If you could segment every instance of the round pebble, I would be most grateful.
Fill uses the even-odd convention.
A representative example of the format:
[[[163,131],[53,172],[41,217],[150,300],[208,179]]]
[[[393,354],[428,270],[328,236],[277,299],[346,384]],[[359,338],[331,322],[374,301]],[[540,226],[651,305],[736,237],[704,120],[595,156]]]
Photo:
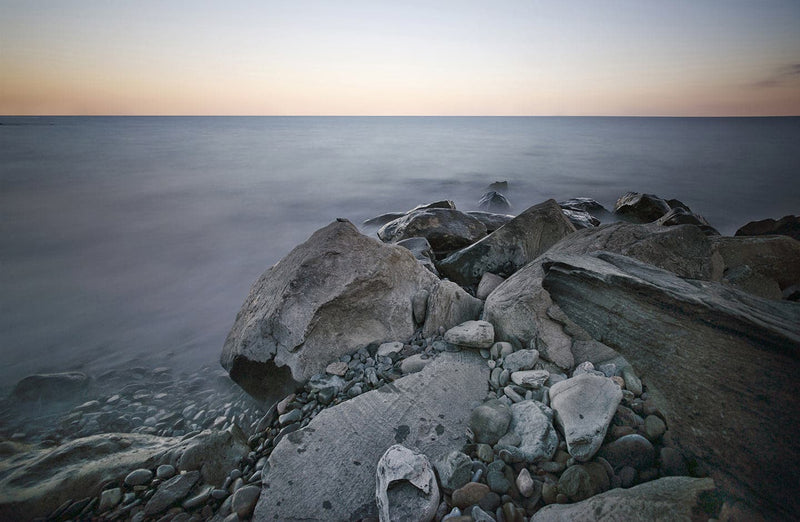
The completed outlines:
[[[176,473],[176,469],[172,465],[166,464],[165,465],[161,465],[157,468],[156,473],[156,477],[160,479],[165,480],[173,477]]]
[[[124,481],[125,485],[130,486],[139,486],[144,485],[150,482],[153,477],[153,472],[147,469],[141,468],[135,470],[131,472],[125,477]]]

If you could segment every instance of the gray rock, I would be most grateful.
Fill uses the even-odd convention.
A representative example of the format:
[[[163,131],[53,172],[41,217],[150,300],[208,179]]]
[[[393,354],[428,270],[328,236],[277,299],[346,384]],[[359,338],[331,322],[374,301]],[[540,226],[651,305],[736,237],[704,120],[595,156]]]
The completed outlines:
[[[496,519],[478,506],[474,506],[470,512],[471,520],[474,522],[495,522]]]
[[[600,220],[596,218],[586,211],[566,209],[562,209],[563,213],[576,229],[579,229],[595,227],[600,225]]]
[[[549,265],[544,285],[562,309],[597,338],[625,355],[659,393],[650,392],[658,409],[664,413],[678,450],[700,461],[723,488],[768,513],[795,519],[800,512],[800,499],[791,492],[793,486],[779,478],[794,473],[793,462],[800,458],[800,443],[795,435],[800,414],[798,371],[800,308],[794,303],[761,299],[716,283],[683,280],[670,273],[619,255],[601,253],[567,259]],[[720,404],[726,405],[724,415],[720,415]],[[698,394],[698,383],[702,383],[703,392]],[[621,306],[626,314],[618,314]]]
[[[397,245],[408,249],[420,263],[420,264],[433,273],[438,276],[438,272],[435,266],[435,255],[427,239],[423,237],[413,237],[396,242]]]
[[[386,224],[399,218],[405,216],[406,212],[392,212],[390,213],[385,213],[375,217],[366,220],[362,222],[362,227],[367,228],[371,228],[374,232],[375,227],[381,227]]]
[[[487,473],[486,480],[487,484],[493,492],[502,495],[506,494],[510,488],[510,484],[502,471],[492,470]]]
[[[389,522],[397,520],[418,520],[422,522],[428,522],[434,518],[439,504],[439,491],[433,469],[427,457],[423,454],[417,453],[397,443],[388,448],[377,464],[375,498],[381,522]]]
[[[666,430],[666,425],[660,418],[654,415],[648,415],[644,421],[645,432],[648,439],[654,442],[660,439],[664,434]]]
[[[574,504],[551,504],[539,510],[532,518],[532,522],[571,522],[581,520],[597,520],[599,512],[606,520],[657,520],[661,521],[684,520],[706,520],[712,517],[714,513],[704,513],[703,507],[705,494],[714,492],[715,486],[713,480],[708,478],[670,477],[649,482],[629,489],[614,489]]]
[[[385,357],[393,355],[401,352],[403,348],[403,343],[399,342],[390,342],[388,343],[384,343],[379,346],[376,355],[380,357]]]
[[[507,432],[512,419],[512,414],[510,408],[506,405],[496,400],[488,400],[471,411],[469,426],[477,443],[493,445]]]
[[[609,214],[608,210],[600,203],[593,199],[585,197],[579,197],[559,202],[558,204],[562,209],[589,212],[589,213],[596,217],[600,217],[605,214]]]
[[[554,384],[549,391],[550,403],[555,413],[555,417],[565,436],[569,453],[578,461],[585,462],[592,458],[600,447],[610,423],[622,398],[622,391],[611,379],[590,374],[583,374]]]
[[[503,446],[499,444],[495,447],[496,451],[507,453],[513,462],[535,463],[552,459],[558,445],[558,437],[552,423],[553,419],[553,413],[551,409],[536,401],[526,400],[512,405],[510,409],[512,414],[512,420],[510,426],[510,430],[519,437],[520,443],[516,446]]]
[[[194,485],[200,478],[200,471],[190,471],[186,473],[178,475],[160,485],[155,493],[145,505],[144,512],[145,516],[152,516],[163,512],[187,496]]]
[[[223,348],[221,363],[235,381],[253,396],[262,400],[279,400],[315,374],[321,373],[330,362],[369,344],[410,338],[416,329],[412,311],[412,297],[421,290],[430,290],[439,281],[434,275],[420,266],[406,248],[384,245],[363,235],[348,221],[337,221],[314,233],[309,240],[297,247],[276,265],[264,273],[252,287]]]
[[[111,489],[105,490],[101,493],[99,503],[97,509],[97,513],[103,513],[117,506],[122,501],[123,495],[121,488],[113,488]]]
[[[396,443],[416,448],[433,460],[462,447],[472,402],[484,399],[487,391],[488,368],[479,354],[469,351],[456,353],[441,353],[420,372],[406,376],[382,387],[322,411],[304,428],[281,439],[269,458],[269,471],[262,476],[262,482],[270,486],[263,490],[253,517],[258,520],[276,517],[280,520],[346,520],[378,515],[375,503],[374,473],[379,460],[387,448]],[[302,497],[304,502],[295,502]]]
[[[427,314],[423,330],[423,336],[429,338],[435,335],[441,327],[447,330],[467,321],[478,319],[483,306],[483,302],[470,295],[455,283],[448,281],[442,281],[432,289],[427,302]]]
[[[557,242],[575,230],[554,200],[550,200],[529,208],[484,239],[452,254],[437,265],[441,273],[452,280],[464,286],[476,287],[484,272],[490,272],[503,277],[509,276],[540,255]]]
[[[640,471],[648,469],[654,464],[655,452],[653,445],[644,437],[638,434],[631,434],[622,437],[604,446],[601,450],[598,455],[604,458],[617,470],[627,466],[632,467]]]
[[[153,477],[153,474],[151,470],[142,468],[131,471],[125,478],[124,484],[128,486],[136,486],[148,484]]]
[[[158,479],[164,480],[172,478],[176,474],[176,470],[174,466],[167,464],[165,464],[158,467],[156,471],[156,475]]]
[[[516,485],[518,490],[523,497],[529,498],[533,497],[536,491],[536,485],[527,468],[523,468],[516,477]]]
[[[483,211],[492,212],[506,212],[511,209],[511,205],[507,198],[502,194],[496,191],[489,191],[483,195],[479,201],[478,208]]]
[[[610,485],[610,480],[604,467],[599,462],[592,462],[585,464],[580,464],[568,467],[561,475],[558,482],[558,488],[559,492],[565,494],[571,501],[576,502],[583,500],[608,490]]]
[[[470,481],[472,474],[472,461],[467,455],[459,451],[453,451],[436,460],[434,464],[439,477],[441,486],[446,490],[454,490],[460,488]]]
[[[453,327],[446,331],[444,336],[444,340],[449,343],[470,348],[490,348],[494,343],[494,330],[491,323],[484,321],[468,321]]]
[[[539,389],[543,387],[550,375],[547,370],[522,370],[510,374],[511,381],[520,386],[531,389]]]
[[[513,219],[514,215],[502,214],[480,211],[466,211],[467,214],[477,219],[485,225],[487,229],[487,234],[490,234],[504,225]]]
[[[629,192],[619,198],[616,203],[614,209],[614,214],[624,217],[635,223],[647,223],[655,221],[671,210],[670,205],[664,200],[652,194],[648,194]]]
[[[402,361],[400,367],[401,371],[405,374],[409,374],[418,372],[422,370],[431,360],[431,359],[427,357],[423,358],[423,354],[416,354],[407,358]]]
[[[763,236],[759,237],[712,237],[711,242],[713,251],[712,262],[713,272],[711,280],[720,281],[757,296],[773,299],[780,299],[782,295],[777,295],[777,290],[770,292],[770,285],[775,285],[781,291],[800,282],[800,263],[795,262],[800,256],[800,242],[785,236]],[[744,271],[749,277],[730,278],[730,275],[738,271]]]
[[[627,390],[631,391],[635,396],[639,396],[643,393],[643,389],[641,381],[636,374],[632,367],[628,366],[622,369],[622,373],[621,375],[625,382],[625,386]]]
[[[454,209],[433,208],[416,210],[412,211],[400,218],[388,223],[378,230],[378,237],[385,242],[394,242],[413,237],[424,237],[428,241],[436,256],[440,257],[471,244],[487,235],[485,225],[472,216]]]
[[[736,231],[735,236],[750,236],[773,235],[785,235],[800,241],[800,216],[788,215],[777,220],[769,218],[757,221],[752,221],[743,226]]]
[[[232,497],[231,506],[232,510],[237,514],[240,519],[245,519],[251,517],[261,493],[261,487],[250,485],[244,486],[235,491]]]
[[[476,296],[478,299],[485,300],[493,290],[499,286],[505,279],[489,272],[484,272],[481,278],[476,291]]]
[[[17,382],[11,393],[12,398],[19,401],[54,401],[79,400],[89,388],[90,380],[87,375],[81,372],[63,372],[65,373],[42,374],[30,375]]]
[[[656,220],[656,224],[663,226],[672,226],[684,224],[693,225],[698,227],[707,235],[719,235],[719,232],[710,225],[702,216],[698,215],[683,207],[677,207],[672,209]]]
[[[511,374],[524,370],[530,370],[535,366],[539,359],[539,353],[537,350],[527,349],[522,349],[505,356],[503,362],[503,367]]]

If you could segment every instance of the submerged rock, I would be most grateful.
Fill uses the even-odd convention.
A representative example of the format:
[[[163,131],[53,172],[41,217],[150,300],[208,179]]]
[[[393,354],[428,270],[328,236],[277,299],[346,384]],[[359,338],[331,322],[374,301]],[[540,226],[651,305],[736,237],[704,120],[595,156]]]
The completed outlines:
[[[658,393],[649,392],[659,410],[663,412],[677,450],[700,461],[720,485],[734,495],[774,517],[796,519],[800,514],[800,499],[794,493],[797,485],[783,477],[793,476],[800,453],[800,443],[795,435],[800,427],[800,381],[796,378],[800,369],[800,306],[794,303],[766,300],[711,282],[685,280],[663,270],[620,255],[602,252],[589,256],[560,257],[547,265],[544,286],[563,311],[590,333],[627,357]]]
[[[493,190],[484,194],[480,199],[478,208],[484,211],[493,212],[506,212],[511,209],[510,203],[506,197],[499,192]]]
[[[81,372],[63,372],[65,373],[41,374],[30,375],[22,379],[16,384],[11,393],[11,397],[20,401],[59,401],[76,400],[83,396],[89,387],[90,381],[89,377]]]
[[[371,344],[410,338],[415,330],[411,299],[420,291],[430,291],[438,282],[438,278],[419,265],[408,250],[394,245],[386,245],[360,234],[354,225],[346,221],[336,221],[314,233],[311,238],[291,251],[285,258],[264,273],[252,287],[225,342],[220,361],[232,378],[250,394],[261,400],[278,400],[342,355]]]

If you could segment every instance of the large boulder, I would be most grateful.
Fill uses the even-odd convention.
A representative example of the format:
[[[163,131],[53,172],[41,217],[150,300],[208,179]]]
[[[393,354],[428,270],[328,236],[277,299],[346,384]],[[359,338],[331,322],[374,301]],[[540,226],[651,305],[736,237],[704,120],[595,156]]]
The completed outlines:
[[[25,520],[47,516],[66,501],[99,495],[107,484],[122,481],[131,470],[143,468],[152,470],[163,464],[169,464],[180,470],[197,471],[207,484],[220,484],[231,469],[236,467],[249,450],[245,436],[237,427],[221,432],[205,431],[194,437],[184,440],[178,437],[160,437],[142,434],[102,434],[73,440],[55,448],[39,449],[0,459],[0,520]]]
[[[614,208],[614,214],[624,218],[635,223],[647,223],[656,221],[671,210],[669,203],[656,195],[633,192],[628,192],[620,197],[617,201]]]
[[[554,200],[549,200],[531,207],[482,240],[454,253],[439,263],[439,270],[447,277],[463,286],[476,287],[485,271],[504,277],[509,276],[540,255],[561,239],[575,231],[575,227],[570,223]]]
[[[715,484],[711,478],[666,477],[627,489],[614,489],[573,504],[554,504],[546,506],[537,512],[532,518],[532,522],[564,522],[606,520],[615,520],[690,521],[705,522],[715,514],[708,512],[706,508],[715,503],[709,500],[715,492]]]
[[[784,235],[788,236],[800,241],[800,216],[788,215],[778,220],[772,219],[767,219],[750,222],[740,228],[736,231],[735,236]]]
[[[594,337],[623,354],[651,386],[650,395],[665,417],[678,450],[700,462],[727,491],[777,518],[799,519],[800,499],[796,494],[796,463],[800,457],[800,440],[796,435],[800,429],[800,380],[796,379],[800,368],[800,305],[790,302],[765,300],[714,282],[684,280],[669,272],[617,254],[599,252],[589,256],[560,256],[545,264],[544,288],[567,315]]]
[[[565,369],[571,368],[575,362],[571,348],[574,341],[592,341],[592,337],[563,314],[541,285],[544,275],[542,264],[546,257],[562,253],[583,254],[601,250],[614,251],[649,262],[688,277],[708,280],[712,275],[712,248],[710,240],[697,227],[686,226],[662,227],[654,224],[646,225],[618,223],[577,231],[553,246],[546,255],[525,266],[499,286],[487,297],[483,317],[494,325],[497,339],[510,342],[518,349],[531,346],[539,351],[543,357]]]
[[[321,412],[304,428],[281,439],[269,458],[269,470],[263,477],[264,487],[254,514],[254,520],[353,520],[378,515],[375,500],[375,469],[384,452],[395,444],[402,444],[425,455],[433,462],[463,446],[472,403],[483,399],[487,393],[488,367],[477,352],[441,353],[422,370]]]
[[[314,234],[261,276],[254,284],[225,342],[221,357],[222,366],[229,371],[231,378],[255,398],[276,401],[313,375],[324,371],[326,366],[340,356],[373,343],[409,339],[415,330],[411,299],[420,291],[430,291],[440,280],[421,266],[407,249],[393,245],[386,245],[363,235],[349,221],[337,220]]]
[[[388,223],[378,230],[378,237],[385,242],[394,242],[413,237],[426,237],[437,257],[442,257],[450,253],[473,243],[486,236],[486,226],[475,218],[463,212],[454,209],[444,208],[424,208],[411,211],[402,217]]]

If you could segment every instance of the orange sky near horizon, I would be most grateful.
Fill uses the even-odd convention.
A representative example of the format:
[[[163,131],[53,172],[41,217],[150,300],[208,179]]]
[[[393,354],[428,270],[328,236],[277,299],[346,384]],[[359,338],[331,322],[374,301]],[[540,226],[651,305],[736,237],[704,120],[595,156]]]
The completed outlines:
[[[503,1],[491,4],[475,1],[424,3],[287,1],[257,2],[203,2],[186,7],[177,2],[140,2],[66,1],[20,2],[13,0],[0,7],[0,114],[13,115],[528,115],[713,116],[800,115],[800,2],[631,2],[565,2]]]

